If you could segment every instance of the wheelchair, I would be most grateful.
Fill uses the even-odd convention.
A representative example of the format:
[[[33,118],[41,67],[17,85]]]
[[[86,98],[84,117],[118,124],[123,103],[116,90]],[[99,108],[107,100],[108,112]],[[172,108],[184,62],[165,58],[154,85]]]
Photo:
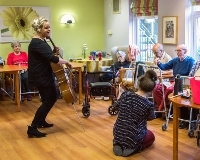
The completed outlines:
[[[90,115],[90,98],[93,98],[103,96],[111,97],[112,104],[108,107],[108,113],[111,115],[116,115],[118,112],[118,110],[115,110],[114,103],[117,99],[116,97],[116,93],[117,85],[115,80],[116,72],[114,66],[112,66],[112,71],[105,71],[95,72],[98,73],[102,74],[107,73],[112,73],[113,77],[112,75],[113,79],[112,78],[111,82],[97,82],[89,83],[88,78],[88,73],[86,67],[85,65],[84,70],[86,83],[85,81],[85,95],[82,106],[82,113],[87,119]]]

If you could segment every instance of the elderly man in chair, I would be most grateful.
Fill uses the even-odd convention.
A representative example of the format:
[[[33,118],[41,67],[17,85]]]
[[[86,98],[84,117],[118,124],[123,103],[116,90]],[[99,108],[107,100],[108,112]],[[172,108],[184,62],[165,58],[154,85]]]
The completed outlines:
[[[155,59],[155,62],[161,70],[167,70],[172,69],[173,71],[174,76],[176,76],[178,74],[181,76],[189,76],[189,74],[194,64],[195,60],[191,57],[187,55],[188,50],[186,45],[185,44],[182,44],[178,45],[175,51],[176,51],[177,57],[164,64],[160,62],[160,60],[159,59]],[[162,93],[160,85],[157,85],[154,90],[153,92],[155,101],[158,106],[158,110],[162,110],[164,105],[164,101],[162,95],[164,93]],[[189,119],[188,115],[188,111],[187,108],[183,107],[181,107],[180,112],[180,118],[183,119]],[[166,104],[169,104],[168,95],[173,92],[173,86],[171,87],[165,88],[165,100]],[[179,128],[182,129],[187,127],[186,122],[182,121],[179,125]]]

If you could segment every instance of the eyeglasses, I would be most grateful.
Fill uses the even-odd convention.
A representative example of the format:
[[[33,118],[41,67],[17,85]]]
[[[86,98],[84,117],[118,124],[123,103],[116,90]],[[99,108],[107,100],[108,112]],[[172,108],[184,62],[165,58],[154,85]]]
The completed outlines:
[[[179,52],[186,49],[178,49],[180,50],[176,50],[174,51]]]

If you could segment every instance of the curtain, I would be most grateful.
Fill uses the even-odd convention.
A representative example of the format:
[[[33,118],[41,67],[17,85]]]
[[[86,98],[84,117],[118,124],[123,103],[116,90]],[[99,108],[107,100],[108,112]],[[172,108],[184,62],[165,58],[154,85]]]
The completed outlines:
[[[149,16],[158,15],[158,0],[133,0],[133,1],[131,5],[131,9],[135,17],[136,16]]]
[[[194,5],[200,5],[200,0],[190,0],[193,6]]]

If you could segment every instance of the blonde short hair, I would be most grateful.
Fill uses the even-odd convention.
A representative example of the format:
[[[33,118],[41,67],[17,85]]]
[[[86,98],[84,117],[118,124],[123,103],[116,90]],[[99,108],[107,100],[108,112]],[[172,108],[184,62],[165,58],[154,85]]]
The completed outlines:
[[[44,17],[39,17],[35,19],[34,20],[32,24],[32,28],[33,26],[34,31],[39,32],[40,32],[40,31],[42,28],[44,24],[44,22],[48,22],[48,20]]]

